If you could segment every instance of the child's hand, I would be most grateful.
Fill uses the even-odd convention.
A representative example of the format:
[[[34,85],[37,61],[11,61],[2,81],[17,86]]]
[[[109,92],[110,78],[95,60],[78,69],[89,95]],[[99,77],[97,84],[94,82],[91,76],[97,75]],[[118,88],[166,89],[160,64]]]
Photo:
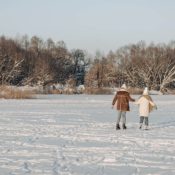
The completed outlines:
[[[154,109],[157,110],[157,105],[156,106],[155,104]]]

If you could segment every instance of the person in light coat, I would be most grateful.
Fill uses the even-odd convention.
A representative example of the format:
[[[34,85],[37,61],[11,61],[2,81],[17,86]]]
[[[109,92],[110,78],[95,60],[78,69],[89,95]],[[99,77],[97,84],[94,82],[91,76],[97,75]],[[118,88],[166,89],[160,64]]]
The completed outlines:
[[[139,106],[140,124],[140,127],[139,128],[141,129],[144,121],[145,123],[145,127],[146,131],[148,129],[149,121],[148,119],[149,115],[149,114],[154,108],[157,109],[157,107],[155,103],[153,101],[150,95],[149,96],[148,88],[146,87],[143,92],[143,95],[134,103],[136,104],[140,105]]]

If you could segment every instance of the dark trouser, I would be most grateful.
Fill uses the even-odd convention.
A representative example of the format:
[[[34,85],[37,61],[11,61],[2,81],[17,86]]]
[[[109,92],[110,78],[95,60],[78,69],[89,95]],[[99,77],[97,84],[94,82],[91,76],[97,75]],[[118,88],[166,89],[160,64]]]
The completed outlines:
[[[148,125],[149,124],[148,117],[140,116],[140,124],[143,124],[143,121],[145,121],[145,125],[148,126]]]
[[[126,124],[126,111],[118,111],[118,113],[117,124],[121,123],[120,122],[121,116],[122,118],[122,123],[125,124]]]

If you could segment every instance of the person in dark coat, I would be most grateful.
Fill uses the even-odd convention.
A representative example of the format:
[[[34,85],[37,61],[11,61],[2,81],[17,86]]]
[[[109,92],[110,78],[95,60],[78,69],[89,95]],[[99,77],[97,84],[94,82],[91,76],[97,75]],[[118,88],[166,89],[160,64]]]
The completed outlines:
[[[123,84],[120,89],[116,94],[112,102],[112,107],[116,107],[116,108],[118,112],[118,116],[116,126],[116,130],[120,129],[120,123],[119,125],[120,121],[120,120],[122,116],[122,125],[123,129],[127,129],[126,124],[126,112],[129,111],[130,111],[129,102],[129,101],[133,101],[134,103],[135,99],[131,98],[129,92],[128,93],[127,88],[125,84]]]

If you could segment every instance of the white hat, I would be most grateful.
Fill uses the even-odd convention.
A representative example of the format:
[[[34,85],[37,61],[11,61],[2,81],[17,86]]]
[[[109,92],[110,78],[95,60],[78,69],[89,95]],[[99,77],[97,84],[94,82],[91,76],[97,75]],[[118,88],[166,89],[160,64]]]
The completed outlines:
[[[149,93],[148,92],[148,88],[146,86],[143,92],[143,95],[148,95]]]
[[[126,84],[123,84],[121,87],[121,89],[125,89],[126,90],[127,89]]]

